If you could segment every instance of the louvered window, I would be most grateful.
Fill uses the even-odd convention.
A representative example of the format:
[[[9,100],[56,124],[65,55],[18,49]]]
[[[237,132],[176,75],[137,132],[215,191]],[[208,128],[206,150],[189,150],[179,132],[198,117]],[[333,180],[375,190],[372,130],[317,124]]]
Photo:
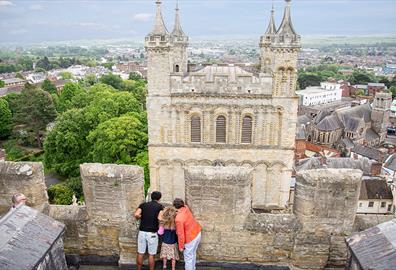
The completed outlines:
[[[218,116],[216,120],[216,142],[219,143],[226,143],[226,118],[223,116]]]
[[[196,143],[202,142],[201,141],[201,120],[199,116],[195,116],[191,117],[191,142]]]
[[[242,129],[241,143],[251,143],[252,141],[252,117],[248,116],[246,116],[243,118]]]

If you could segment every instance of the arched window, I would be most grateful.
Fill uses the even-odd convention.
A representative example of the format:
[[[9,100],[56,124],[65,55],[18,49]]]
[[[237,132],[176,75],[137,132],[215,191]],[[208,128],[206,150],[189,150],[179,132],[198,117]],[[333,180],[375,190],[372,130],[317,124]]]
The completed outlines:
[[[226,143],[226,117],[222,116],[218,116],[216,120],[216,142],[219,143]]]
[[[252,117],[248,116],[245,116],[243,119],[242,126],[242,130],[241,143],[252,143]]]
[[[175,72],[179,72],[180,70],[180,69],[179,65],[175,65]]]
[[[191,119],[191,142],[196,143],[202,142],[201,141],[201,120],[199,116],[192,116]]]

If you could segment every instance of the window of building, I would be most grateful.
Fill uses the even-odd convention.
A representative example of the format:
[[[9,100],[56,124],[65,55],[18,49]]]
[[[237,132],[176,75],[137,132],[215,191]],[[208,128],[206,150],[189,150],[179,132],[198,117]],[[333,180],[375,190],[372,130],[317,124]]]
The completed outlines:
[[[243,119],[242,126],[242,130],[241,143],[251,143],[252,141],[252,117],[248,116],[245,116]]]
[[[192,116],[191,119],[191,142],[196,143],[202,142],[201,141],[201,120],[199,116]]]
[[[390,212],[391,212],[392,208],[392,204],[389,204],[388,207],[387,211]]]
[[[226,117],[222,116],[218,116],[216,120],[216,142],[219,143],[226,143]]]
[[[179,65],[175,65],[175,72],[179,72],[180,70],[180,69]]]
[[[359,203],[359,208],[363,207],[362,206],[362,202]]]
[[[386,206],[386,202],[381,202],[381,208],[385,208]]]
[[[370,207],[370,208],[374,206],[374,202],[369,202],[368,207]]]

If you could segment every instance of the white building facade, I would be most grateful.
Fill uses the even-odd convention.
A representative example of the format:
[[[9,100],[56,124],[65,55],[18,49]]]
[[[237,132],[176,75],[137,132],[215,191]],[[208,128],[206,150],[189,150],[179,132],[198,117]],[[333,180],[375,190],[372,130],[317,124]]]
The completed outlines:
[[[300,98],[300,105],[305,106],[313,106],[317,105],[330,103],[332,102],[341,101],[342,97],[342,90],[340,84],[334,83],[323,82],[320,87],[309,87],[304,90],[296,91],[296,93]]]

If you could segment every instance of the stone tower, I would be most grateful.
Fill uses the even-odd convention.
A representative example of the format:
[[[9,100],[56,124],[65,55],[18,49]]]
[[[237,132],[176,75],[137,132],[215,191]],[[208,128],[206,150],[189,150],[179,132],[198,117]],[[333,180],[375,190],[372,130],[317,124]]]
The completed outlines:
[[[301,50],[300,37],[294,29],[291,17],[291,0],[286,0],[286,5],[282,22],[279,28],[275,31],[274,11],[272,9],[270,23],[266,32],[261,38],[260,44],[261,50],[261,73],[269,73],[274,77],[273,90],[273,96],[294,96],[295,94],[297,75],[297,62],[298,52]]]
[[[161,15],[160,1],[157,1],[157,13],[153,30],[146,36],[146,47],[148,62],[148,95],[147,99],[149,134],[149,154],[151,190],[160,190],[163,194],[162,202],[169,203],[177,196],[189,202],[204,192],[211,198],[219,198],[221,188],[210,190],[201,185],[204,190],[196,190],[196,185],[186,176],[190,169],[204,166],[223,167],[227,171],[234,172],[236,167],[251,169],[252,178],[248,188],[251,197],[250,208],[268,211],[284,208],[288,205],[291,176],[293,166],[298,100],[294,93],[296,77],[295,73],[300,37],[295,33],[290,16],[290,2],[287,1],[284,19],[280,28],[276,30],[273,12],[268,32],[269,40],[265,37],[261,39],[262,59],[269,59],[268,68],[263,69],[259,75],[249,72],[242,67],[233,65],[219,65],[207,66],[195,71],[188,71],[187,66],[187,48],[189,40],[182,28],[179,9],[177,5],[174,30],[170,33],[167,31]],[[223,185],[213,174],[213,185]],[[282,76],[280,82],[276,85],[277,71]]]
[[[172,45],[171,56],[172,71],[175,73],[186,73],[188,66],[187,52],[188,42],[188,38],[183,31],[181,25],[179,7],[177,2],[175,18],[175,23],[174,28],[171,34]]]
[[[372,107],[371,117],[372,121],[372,127],[375,132],[380,136],[380,141],[383,141],[385,139],[387,132],[387,128],[389,124],[389,119],[392,100],[392,94],[390,93],[376,93]]]

